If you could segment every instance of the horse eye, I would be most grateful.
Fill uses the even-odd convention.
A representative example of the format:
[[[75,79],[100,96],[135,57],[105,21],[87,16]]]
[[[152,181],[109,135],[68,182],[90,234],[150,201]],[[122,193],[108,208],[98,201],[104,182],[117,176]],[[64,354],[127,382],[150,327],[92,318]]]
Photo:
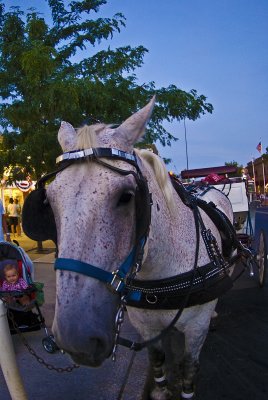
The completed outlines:
[[[118,201],[117,206],[119,206],[127,204],[130,202],[133,196],[133,193],[129,192],[126,192],[122,193]]]

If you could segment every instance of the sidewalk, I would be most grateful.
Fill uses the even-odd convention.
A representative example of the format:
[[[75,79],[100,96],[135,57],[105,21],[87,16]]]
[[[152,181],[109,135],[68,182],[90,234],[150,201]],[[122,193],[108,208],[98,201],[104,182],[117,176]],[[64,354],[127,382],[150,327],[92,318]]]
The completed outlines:
[[[38,252],[38,242],[34,241],[29,238],[24,234],[20,235],[22,236],[17,236],[17,234],[15,238],[12,234],[11,236],[11,240],[13,243],[13,240],[17,241],[22,248],[28,253],[33,260],[36,258],[40,258],[43,254],[46,254],[54,249],[55,249],[55,244],[51,241],[50,240],[42,242],[44,253],[40,252]]]
[[[70,373],[66,372],[60,373],[46,368],[41,364],[27,351],[18,335],[14,335],[13,340],[18,364],[29,400],[58,400],[62,399],[69,400],[142,400],[147,377],[148,367],[147,354],[146,350],[136,353],[122,347],[118,347],[117,358],[115,363],[109,359],[98,369],[82,367],[75,369]],[[34,262],[35,268],[35,280],[45,283],[45,302],[41,310],[49,330],[51,327],[54,313],[55,299],[55,272],[53,267],[55,254],[53,250],[55,247],[52,241],[43,242],[44,254],[37,253],[37,243],[22,235],[21,237],[15,238]],[[52,354],[47,353],[42,346],[42,340],[45,336],[45,331],[27,332],[25,336],[30,346],[35,350],[39,357],[49,364],[64,368],[73,364],[72,360],[66,355],[59,352]],[[128,321],[126,317],[121,336],[138,341],[140,338]],[[0,370],[0,400],[11,400],[4,379]]]

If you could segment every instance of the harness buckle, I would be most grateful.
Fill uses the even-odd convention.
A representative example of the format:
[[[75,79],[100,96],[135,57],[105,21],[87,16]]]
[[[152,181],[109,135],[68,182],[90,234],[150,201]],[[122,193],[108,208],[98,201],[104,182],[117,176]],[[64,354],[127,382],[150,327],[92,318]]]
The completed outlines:
[[[113,277],[110,283],[111,287],[117,292],[121,290],[121,285],[124,285],[124,281],[123,277],[119,275],[120,272],[117,268],[117,270],[112,272],[113,276]]]

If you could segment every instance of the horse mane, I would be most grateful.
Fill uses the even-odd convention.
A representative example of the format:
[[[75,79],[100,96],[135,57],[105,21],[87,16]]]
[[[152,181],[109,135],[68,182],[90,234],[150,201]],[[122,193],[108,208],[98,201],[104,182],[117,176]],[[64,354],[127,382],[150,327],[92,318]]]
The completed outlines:
[[[163,194],[167,204],[169,210],[171,214],[175,214],[174,204],[173,193],[173,187],[167,170],[165,165],[163,161],[160,157],[149,150],[135,148],[135,152],[141,159],[149,164],[155,176],[158,185]],[[97,147],[97,136],[99,132],[113,125],[101,124],[96,124],[94,125],[85,125],[82,127],[77,129],[77,149],[83,149]]]
[[[175,214],[174,199],[174,195],[173,186],[170,179],[168,172],[165,165],[163,161],[160,157],[149,150],[141,149],[135,149],[135,151],[142,160],[146,161],[150,165],[152,169],[159,187],[163,194],[170,212],[171,214]]]

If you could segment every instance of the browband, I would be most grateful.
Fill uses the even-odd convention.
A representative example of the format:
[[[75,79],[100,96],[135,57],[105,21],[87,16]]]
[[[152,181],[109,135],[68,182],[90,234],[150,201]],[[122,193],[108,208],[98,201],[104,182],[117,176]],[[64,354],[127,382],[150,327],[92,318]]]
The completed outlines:
[[[56,164],[58,164],[64,161],[82,159],[88,157],[90,158],[91,156],[96,157],[113,157],[118,159],[127,160],[128,162],[137,164],[137,159],[135,155],[136,154],[131,154],[118,149],[112,148],[87,148],[89,149],[80,150],[76,150],[68,152],[66,152],[56,158]]]
[[[96,159],[104,157],[109,158],[114,158],[125,161],[135,166],[139,172],[139,162],[135,154],[128,153],[118,149],[112,148],[89,148],[84,150],[76,150],[64,153],[56,158],[56,164],[60,164],[58,169],[47,174],[43,176],[39,179],[37,183],[37,187],[43,187],[46,181],[54,176],[59,172],[60,172],[77,160],[88,158],[96,158]],[[111,168],[111,166],[108,167]]]

